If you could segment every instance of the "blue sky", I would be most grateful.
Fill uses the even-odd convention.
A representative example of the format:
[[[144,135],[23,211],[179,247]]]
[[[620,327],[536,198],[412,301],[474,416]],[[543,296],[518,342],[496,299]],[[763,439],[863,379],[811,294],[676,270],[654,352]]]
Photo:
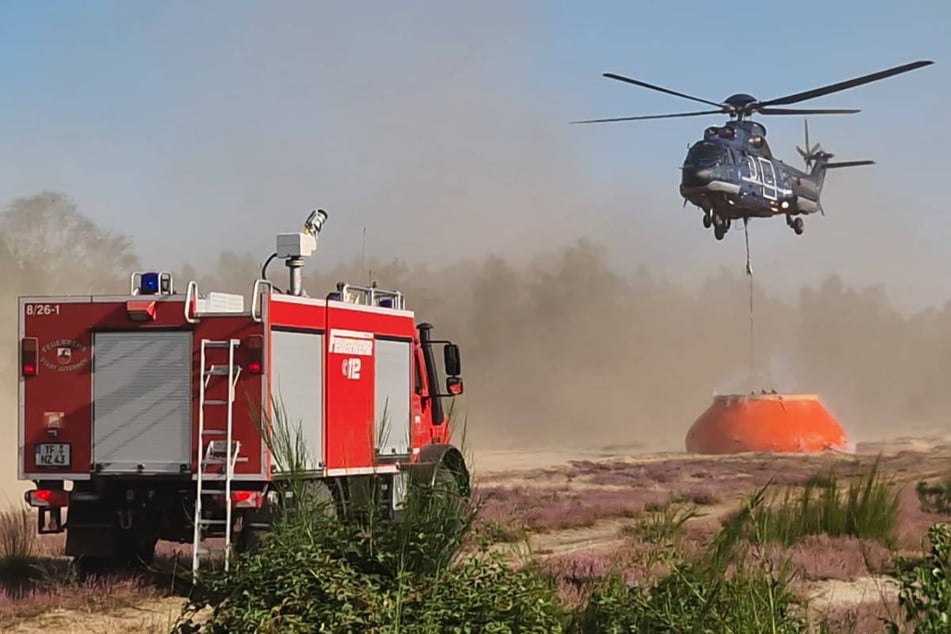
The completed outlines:
[[[861,115],[811,118],[811,137],[842,159],[873,158],[878,166],[831,174],[824,198],[829,216],[807,220],[805,236],[796,237],[781,220],[751,225],[757,276],[779,294],[836,272],[852,283],[886,282],[901,305],[912,308],[951,299],[951,283],[934,274],[951,266],[951,216],[943,202],[948,123],[951,4],[944,2],[879,2],[718,3],[552,2],[286,2],[7,2],[0,9],[0,135],[0,194],[5,201],[49,187],[73,195],[83,211],[108,228],[132,234],[146,263],[162,268],[210,259],[225,247],[267,256],[275,233],[295,229],[311,207],[325,206],[331,214],[316,267],[358,254],[364,224],[372,254],[433,262],[492,253],[523,257],[586,235],[603,241],[619,264],[629,268],[643,262],[672,277],[692,282],[722,266],[742,268],[742,237],[738,231],[719,244],[701,227],[699,210],[681,207],[676,187],[685,147],[718,117],[594,126],[569,126],[571,119],[693,110],[692,103],[605,79],[601,72],[617,72],[717,101],[737,91],[767,99],[918,59],[933,59],[935,66],[813,101],[809,105],[863,108]],[[763,117],[774,152],[793,163],[803,134],[801,118]]]

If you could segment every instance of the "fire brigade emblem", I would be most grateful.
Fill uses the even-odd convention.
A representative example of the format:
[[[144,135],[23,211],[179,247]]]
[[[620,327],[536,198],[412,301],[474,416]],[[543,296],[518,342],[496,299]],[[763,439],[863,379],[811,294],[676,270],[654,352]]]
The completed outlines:
[[[71,372],[84,366],[90,361],[86,345],[71,339],[57,339],[45,344],[41,349],[41,364],[49,370],[57,372]]]

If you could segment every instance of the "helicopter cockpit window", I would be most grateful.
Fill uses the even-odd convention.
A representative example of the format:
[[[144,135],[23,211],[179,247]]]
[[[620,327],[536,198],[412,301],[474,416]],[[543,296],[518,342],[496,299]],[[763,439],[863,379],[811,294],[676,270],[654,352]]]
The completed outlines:
[[[706,164],[713,164],[727,160],[727,148],[721,144],[704,141],[700,141],[692,146],[688,152],[686,160],[691,163],[699,165]]]

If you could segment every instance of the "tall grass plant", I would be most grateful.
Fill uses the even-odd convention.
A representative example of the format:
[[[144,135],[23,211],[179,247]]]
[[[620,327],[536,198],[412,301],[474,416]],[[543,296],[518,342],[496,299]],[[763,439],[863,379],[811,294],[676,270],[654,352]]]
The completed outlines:
[[[804,537],[813,535],[844,536],[877,540],[892,549],[897,541],[898,516],[900,509],[900,490],[882,473],[877,459],[873,464],[844,486],[832,469],[827,475],[811,478],[800,492],[786,491],[782,496],[759,508],[752,518],[762,539],[790,546]]]

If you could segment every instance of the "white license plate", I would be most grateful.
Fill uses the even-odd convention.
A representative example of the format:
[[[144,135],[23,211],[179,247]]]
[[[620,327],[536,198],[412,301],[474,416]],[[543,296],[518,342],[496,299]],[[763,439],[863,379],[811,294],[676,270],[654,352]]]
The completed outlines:
[[[70,445],[65,443],[45,443],[36,445],[36,465],[39,467],[70,467]]]

